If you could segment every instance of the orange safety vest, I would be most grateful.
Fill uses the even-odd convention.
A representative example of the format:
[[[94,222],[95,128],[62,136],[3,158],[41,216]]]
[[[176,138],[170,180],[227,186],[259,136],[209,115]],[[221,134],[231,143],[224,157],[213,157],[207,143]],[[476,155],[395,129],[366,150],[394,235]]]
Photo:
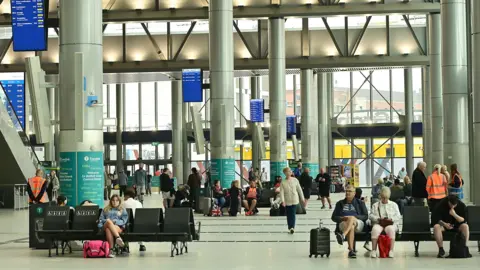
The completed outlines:
[[[455,176],[459,176],[458,177],[460,181],[460,185],[459,188],[462,188],[463,184],[463,182],[460,174],[457,173],[457,174],[452,175],[451,180],[451,185],[453,186],[455,183]]]
[[[428,193],[428,199],[442,199],[446,197],[447,195],[447,185],[446,181],[443,180],[442,175],[441,175],[437,173],[434,173],[428,177],[426,189]]]
[[[34,197],[37,197],[40,193],[43,186],[46,180],[40,177],[36,176],[37,177],[30,178],[28,181],[28,185],[29,185],[31,190]],[[41,203],[43,203],[47,202],[47,195],[45,191],[41,199],[40,200]],[[32,201],[30,197],[29,198],[29,202],[31,203]]]

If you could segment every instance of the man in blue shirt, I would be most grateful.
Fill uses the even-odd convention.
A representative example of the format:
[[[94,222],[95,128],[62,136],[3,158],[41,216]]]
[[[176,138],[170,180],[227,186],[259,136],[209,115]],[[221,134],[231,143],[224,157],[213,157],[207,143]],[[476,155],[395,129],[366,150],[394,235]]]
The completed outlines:
[[[300,177],[303,172],[303,166],[301,162],[300,161],[297,165],[297,168],[293,170],[294,176],[298,179]]]

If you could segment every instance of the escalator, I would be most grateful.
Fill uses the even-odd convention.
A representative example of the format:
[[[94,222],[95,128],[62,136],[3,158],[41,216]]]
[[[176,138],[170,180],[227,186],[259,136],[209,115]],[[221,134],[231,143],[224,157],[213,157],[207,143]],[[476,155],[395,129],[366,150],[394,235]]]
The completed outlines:
[[[34,176],[36,168],[39,166],[39,160],[32,146],[28,136],[25,131],[3,86],[1,86],[0,97],[0,153],[1,157],[0,168],[0,200],[5,208],[13,208],[14,194],[14,186],[18,184],[25,184],[28,178]]]

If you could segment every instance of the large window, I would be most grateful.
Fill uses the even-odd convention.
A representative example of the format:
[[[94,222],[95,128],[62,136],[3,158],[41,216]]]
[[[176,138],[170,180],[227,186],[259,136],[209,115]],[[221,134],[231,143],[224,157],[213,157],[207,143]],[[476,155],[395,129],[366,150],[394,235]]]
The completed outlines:
[[[142,118],[141,129],[147,131],[151,130],[155,130],[155,82],[147,82],[141,84],[141,114]]]
[[[158,84],[158,110],[159,130],[171,130],[172,126],[172,104],[171,85],[171,81],[159,81]]]
[[[139,118],[138,95],[138,90],[139,83],[126,83],[125,86],[125,98],[124,102],[125,106],[125,124],[124,131],[139,131]]]

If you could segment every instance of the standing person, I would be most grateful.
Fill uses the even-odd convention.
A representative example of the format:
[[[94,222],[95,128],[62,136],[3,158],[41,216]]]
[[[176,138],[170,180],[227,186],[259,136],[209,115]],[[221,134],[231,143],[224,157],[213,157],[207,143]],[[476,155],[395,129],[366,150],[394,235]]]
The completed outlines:
[[[128,178],[123,169],[120,169],[118,173],[118,182],[120,190],[120,196],[122,197],[124,193],[127,188],[127,180]]]
[[[430,211],[433,212],[438,202],[447,196],[448,191],[447,188],[448,185],[445,176],[441,172],[441,164],[435,165],[433,173],[429,176],[427,182],[426,189],[428,193],[428,200]]]
[[[457,164],[452,164],[451,167],[451,178],[447,178],[449,182],[449,191],[448,189],[449,194],[456,195],[459,199],[463,199],[464,196],[463,191],[463,187],[464,181],[459,171],[458,170]]]
[[[229,190],[230,200],[229,215],[232,216],[237,216],[238,211],[240,207],[240,203],[242,202],[242,190],[240,187],[240,180],[236,180],[232,182],[231,189]]]
[[[407,174],[405,167],[402,167],[400,171],[398,173],[398,178],[401,179],[405,179],[403,178],[408,175]]]
[[[296,215],[296,206],[300,203],[306,204],[302,189],[299,182],[296,178],[292,177],[292,173],[290,168],[287,167],[282,170],[286,178],[282,182],[280,188],[280,195],[282,204],[286,209],[286,213],[288,229],[290,234],[293,234],[295,229]]]
[[[200,190],[201,186],[202,176],[195,167],[191,169],[191,173],[188,178],[187,184],[190,188],[189,200],[191,203],[193,209],[198,210],[199,210],[198,206]]]
[[[441,174],[443,174],[447,180],[447,182],[449,181],[451,177],[448,171],[448,169],[446,165],[442,165],[441,168]]]
[[[110,250],[109,257],[114,259],[115,255],[113,250],[116,244],[121,247],[124,247],[124,243],[119,234],[122,233],[128,221],[128,215],[126,210],[121,204],[121,198],[115,194],[110,199],[109,204],[105,207],[100,216],[99,220],[98,227],[105,231],[106,238],[110,246]]]
[[[318,184],[318,191],[319,189],[318,199],[321,199],[322,203],[322,208],[320,209],[325,209],[325,199],[326,199],[329,205],[329,209],[332,209],[332,206],[330,197],[330,193],[331,179],[330,175],[326,172],[324,168],[321,168],[320,172],[317,176],[315,180]]]
[[[112,184],[110,176],[106,173],[108,172],[106,170],[104,173],[104,200],[109,200],[109,199],[111,196],[111,186]]]
[[[56,176],[56,172],[55,170],[51,170],[49,176],[49,185],[48,189],[52,190],[50,192],[49,201],[56,200],[57,196],[58,198],[60,187],[60,183],[58,177]],[[51,199],[50,197],[51,195]]]
[[[136,170],[133,176],[133,187],[135,188],[137,196],[139,201],[143,204],[144,199],[144,195],[146,192],[147,174],[145,170],[143,168],[143,163],[139,163],[139,169]]]
[[[43,177],[43,172],[41,169],[37,169],[35,177],[28,179],[27,186],[27,190],[29,197],[29,204],[35,204],[46,203],[47,201],[46,188],[47,190],[47,182]]]
[[[129,188],[125,190],[124,195],[124,207],[127,209],[131,209],[133,214],[133,217],[135,217],[135,213],[137,208],[143,208],[143,205],[137,200],[135,200],[135,192],[133,188]],[[139,247],[140,245],[139,251],[141,252],[145,252],[146,248],[143,242],[139,242]]]
[[[253,167],[251,167],[249,171],[249,181],[255,178],[255,173]]]
[[[298,161],[297,168],[294,169],[293,173],[294,177],[299,178],[301,176],[303,169],[303,165],[300,161],[299,163]]]
[[[164,169],[160,177],[160,188],[163,198],[163,203],[165,208],[169,207],[173,207],[174,203],[175,196],[174,195],[174,185],[173,180],[170,176],[170,172],[168,168],[164,168]]]
[[[310,200],[312,181],[313,183],[313,179],[310,175],[310,169],[307,167],[306,167],[300,177],[300,181],[299,182],[302,189],[305,201],[305,209],[307,206],[309,198]]]
[[[151,190],[152,176],[149,172],[147,175],[146,195],[148,196],[149,194],[151,197],[152,193]]]
[[[268,180],[268,176],[266,170],[265,172],[265,168],[262,168],[261,177],[260,177],[262,182],[264,183],[269,182]]]
[[[428,193],[426,189],[427,181],[427,179],[425,175],[425,172],[427,164],[424,162],[418,162],[417,167],[414,171],[412,177],[412,196],[415,203],[419,205],[424,205],[426,197],[427,199],[428,197]]]

